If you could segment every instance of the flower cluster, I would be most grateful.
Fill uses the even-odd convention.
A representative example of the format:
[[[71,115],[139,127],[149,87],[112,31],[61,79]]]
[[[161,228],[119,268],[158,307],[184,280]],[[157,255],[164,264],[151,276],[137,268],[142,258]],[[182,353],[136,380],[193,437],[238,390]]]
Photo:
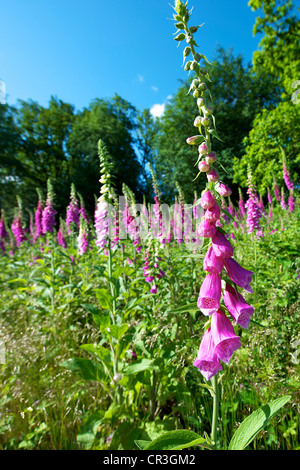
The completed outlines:
[[[205,330],[194,365],[199,369],[204,377],[209,380],[222,369],[221,361],[228,363],[235,350],[241,346],[240,338],[235,333],[231,320],[247,329],[254,310],[238,291],[238,286],[249,292],[253,292],[250,286],[251,278],[253,273],[241,267],[233,257],[234,249],[221,226],[220,220],[222,199],[230,196],[232,192],[230,188],[220,181],[218,173],[214,167],[217,157],[211,146],[211,136],[219,138],[215,128],[211,95],[208,87],[209,77],[206,69],[200,61],[207,60],[204,55],[195,52],[196,44],[192,36],[200,26],[188,27],[187,23],[190,17],[186,4],[176,0],[174,17],[179,34],[174,39],[178,41],[186,40],[188,45],[184,50],[184,59],[191,54],[194,58],[186,63],[185,70],[196,72],[196,78],[192,80],[189,92],[193,91],[193,95],[197,102],[199,114],[194,121],[194,125],[199,131],[199,135],[190,136],[187,140],[188,145],[198,145],[198,158],[197,163],[199,171],[197,177],[202,173],[206,174],[206,188],[201,195],[200,203],[205,212],[197,230],[198,235],[210,240],[203,264],[206,275],[200,289],[197,306],[208,319]],[[221,305],[222,294],[225,306]],[[225,281],[221,276],[225,270]]]
[[[67,208],[66,215],[66,225],[68,230],[68,234],[71,235],[74,228],[79,226],[80,224],[80,211],[79,202],[76,196],[76,192],[74,183],[72,183],[71,186],[70,202]]]
[[[52,233],[56,222],[55,221],[55,216],[57,212],[54,208],[54,193],[51,180],[49,178],[47,181],[47,197],[46,201],[45,206],[42,212],[42,219],[41,221],[43,234],[50,233]]]
[[[100,191],[101,195],[98,200],[95,212],[95,219],[94,224],[96,235],[95,243],[101,249],[105,247],[107,243],[109,232],[113,220],[109,211],[110,204],[114,199],[111,180],[111,170],[112,166],[109,157],[106,147],[103,141],[99,139],[98,144],[98,150],[100,162],[100,171],[101,175],[100,182],[102,185]]]

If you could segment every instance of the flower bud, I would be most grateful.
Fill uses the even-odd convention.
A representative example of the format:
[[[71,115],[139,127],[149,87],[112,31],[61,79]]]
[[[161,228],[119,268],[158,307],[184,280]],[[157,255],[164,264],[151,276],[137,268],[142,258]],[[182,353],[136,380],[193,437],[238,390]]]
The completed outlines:
[[[186,37],[184,33],[181,33],[177,35],[174,39],[174,40],[179,41],[183,41],[185,38]]]
[[[214,206],[215,204],[215,199],[212,193],[208,190],[206,190],[201,197],[200,202],[201,207],[205,209],[208,209]]]
[[[193,136],[186,139],[186,142],[190,145],[198,145],[203,142],[203,137],[200,135],[195,135],[197,136]]]
[[[209,171],[210,167],[210,165],[204,160],[200,162],[198,166],[200,172],[205,172]]]
[[[198,63],[201,59],[201,55],[199,53],[195,53],[194,56],[194,61],[195,59]]]
[[[213,114],[213,107],[211,106],[206,106],[203,111],[204,111],[205,114],[209,115]]]
[[[191,65],[190,69],[194,71],[196,71],[199,67],[199,63],[198,65],[197,61],[194,60]]]
[[[215,162],[216,160],[216,156],[215,152],[210,152],[210,153],[206,155],[206,159],[207,163],[209,163],[210,164]]]
[[[196,89],[195,91],[194,89],[193,96],[194,98],[198,98],[200,95],[200,91]]]
[[[200,127],[201,125],[201,118],[202,120],[201,116],[197,116],[194,121],[194,126],[196,127]]]
[[[184,24],[181,22],[177,22],[179,23],[175,23],[175,26],[176,28],[181,30],[184,29]]]
[[[191,84],[191,89],[195,90],[199,84],[199,80],[195,79],[194,79]]]
[[[210,120],[209,118],[205,116],[205,117],[202,118],[201,122],[203,126],[208,127],[210,124]]]
[[[192,62],[193,61],[189,61],[185,64],[184,69],[185,71],[189,71],[190,70],[190,66]]]
[[[200,155],[204,155],[208,153],[209,149],[206,143],[207,142],[203,142],[200,146],[199,144],[198,150]]]
[[[199,90],[204,91],[208,90],[206,89],[208,88],[206,83],[204,82],[203,82],[199,84],[199,87],[198,85]]]
[[[184,57],[187,57],[191,52],[191,48],[187,46],[187,48],[186,46],[183,53]]]
[[[206,71],[205,67],[200,67],[199,69],[199,73],[202,75],[206,75],[207,73],[207,69]]]
[[[204,100],[201,96],[201,98],[198,98],[197,101],[197,105],[200,109],[204,104]]]
[[[219,178],[219,176],[216,170],[214,169],[210,170],[207,174],[207,178],[209,182],[217,182]]]

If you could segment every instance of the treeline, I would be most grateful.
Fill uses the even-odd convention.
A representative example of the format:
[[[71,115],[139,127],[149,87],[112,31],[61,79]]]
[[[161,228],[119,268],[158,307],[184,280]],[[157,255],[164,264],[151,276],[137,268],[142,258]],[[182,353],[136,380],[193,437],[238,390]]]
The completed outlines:
[[[0,206],[9,213],[16,205],[16,194],[20,195],[25,207],[33,207],[37,200],[36,188],[40,188],[45,195],[48,177],[52,180],[56,195],[56,208],[62,215],[69,200],[71,182],[82,197],[89,213],[93,213],[95,201],[99,194],[99,161],[97,151],[97,141],[102,138],[113,161],[113,177],[117,193],[121,194],[123,182],[135,193],[137,200],[142,200],[143,195],[151,201],[153,194],[148,162],[157,171],[163,202],[171,202],[179,187],[188,202],[194,200],[195,190],[199,194],[201,190],[201,178],[194,181],[197,171],[194,165],[197,159],[197,148],[186,145],[186,138],[198,132],[193,125],[197,112],[196,100],[187,93],[192,76],[182,83],[173,97],[167,102],[163,116],[158,119],[153,118],[148,108],[140,112],[131,104],[117,95],[109,99],[97,98],[84,109],[78,110],[56,97],[51,97],[48,106],[44,107],[33,101],[19,101],[16,106],[0,105]],[[299,22],[292,2],[251,0],[249,4],[254,9],[261,8],[262,16],[257,18],[253,32],[262,34],[261,49],[254,54],[254,64],[245,64],[242,56],[219,48],[210,64],[205,63],[212,83],[214,110],[217,131],[222,140],[213,139],[213,149],[218,155],[218,171],[221,179],[237,193],[238,186],[247,187],[247,170],[250,166],[255,184],[263,195],[275,182],[282,183],[282,158],[284,157],[296,186],[299,181],[300,143],[300,109],[296,95],[297,80],[300,80],[300,64],[298,51],[299,35]]]

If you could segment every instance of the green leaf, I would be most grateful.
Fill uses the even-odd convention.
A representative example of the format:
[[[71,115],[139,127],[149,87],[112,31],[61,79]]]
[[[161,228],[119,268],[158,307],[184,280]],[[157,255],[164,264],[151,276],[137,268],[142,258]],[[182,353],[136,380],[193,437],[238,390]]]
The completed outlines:
[[[268,424],[270,420],[278,410],[286,404],[291,398],[291,396],[283,396],[273,401],[268,404],[261,407],[245,419],[241,424],[234,434],[230,442],[229,446],[229,450],[242,450],[246,448],[252,441],[258,433],[260,431]]]
[[[107,330],[110,336],[114,338],[118,341],[122,338],[127,331],[129,327],[129,325],[124,323],[120,325],[111,325]]]
[[[98,362],[89,359],[81,358],[73,358],[63,362],[60,365],[70,370],[75,373],[78,373],[85,380],[89,380],[103,382],[104,372],[102,365]]]
[[[99,289],[95,289],[96,296],[99,302],[100,306],[104,309],[111,309],[112,307],[112,301],[113,299],[111,295],[107,290],[108,289],[101,288]]]
[[[192,431],[186,430],[175,430],[163,434],[153,441],[146,446],[143,450],[179,450],[190,447],[203,444],[207,447],[209,447],[205,439],[201,437],[196,433]]]
[[[134,441],[137,446],[140,450],[142,450],[151,443],[151,441],[145,440],[136,440]]]
[[[125,368],[123,372],[127,375],[131,375],[140,372],[147,370],[158,370],[158,367],[154,364],[152,359],[144,359],[146,358],[136,361],[132,364],[131,364],[126,367]]]

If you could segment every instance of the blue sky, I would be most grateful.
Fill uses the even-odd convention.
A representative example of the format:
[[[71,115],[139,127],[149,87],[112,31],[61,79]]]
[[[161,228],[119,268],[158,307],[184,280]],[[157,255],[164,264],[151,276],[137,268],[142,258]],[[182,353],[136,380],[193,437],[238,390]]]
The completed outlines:
[[[1,25],[0,30],[0,79],[6,83],[7,103],[13,105],[20,99],[25,100],[32,99],[47,107],[51,94],[79,109],[89,105],[94,98],[111,98],[115,92],[139,109],[150,108],[161,111],[166,100],[178,90],[179,80],[188,77],[182,66],[183,42],[178,48],[174,36],[175,28],[172,19],[174,0],[0,0]],[[253,52],[258,48],[259,38],[251,35],[256,15],[247,4],[249,0],[189,0],[188,7],[194,7],[190,25],[206,24],[198,30],[195,38],[200,47],[198,51],[204,53],[211,60],[214,56],[218,44],[227,49],[232,47],[235,54],[243,54],[246,63],[251,61]]]

